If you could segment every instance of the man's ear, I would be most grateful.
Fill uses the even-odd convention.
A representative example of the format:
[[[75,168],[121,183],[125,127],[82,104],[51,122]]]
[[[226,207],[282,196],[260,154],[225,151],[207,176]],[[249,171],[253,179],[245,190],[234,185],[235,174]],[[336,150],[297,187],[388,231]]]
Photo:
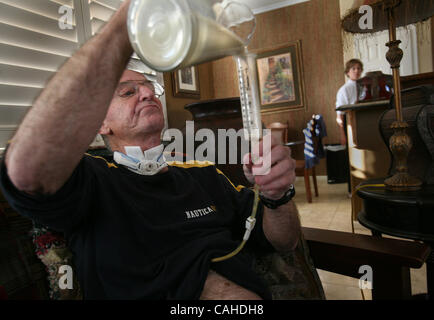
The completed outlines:
[[[99,130],[98,133],[104,135],[111,135],[113,133],[111,129],[107,124],[105,120],[104,121]]]

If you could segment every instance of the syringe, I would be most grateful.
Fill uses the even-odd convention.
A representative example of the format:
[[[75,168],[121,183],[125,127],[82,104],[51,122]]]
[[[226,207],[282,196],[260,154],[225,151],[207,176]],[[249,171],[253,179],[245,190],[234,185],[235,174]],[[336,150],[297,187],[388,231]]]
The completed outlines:
[[[256,75],[256,55],[248,52],[246,47],[243,55],[235,56],[238,74],[240,95],[241,106],[245,139],[251,141],[252,145],[258,142],[262,136],[262,129],[259,94],[258,93],[258,83]]]
[[[253,165],[259,161],[259,155],[253,151],[259,144],[260,140],[262,137],[262,125],[257,82],[256,73],[256,62],[255,55],[247,52],[249,51],[245,47],[245,53],[242,55],[234,57],[236,62],[239,82],[240,96],[242,114],[245,139],[251,142],[252,153],[251,151]],[[246,221],[246,230],[242,242],[235,250],[224,256],[212,259],[211,262],[218,262],[226,260],[238,254],[244,247],[255,225],[256,220],[256,216],[259,200],[259,187],[256,183],[254,186],[254,198],[251,216]]]

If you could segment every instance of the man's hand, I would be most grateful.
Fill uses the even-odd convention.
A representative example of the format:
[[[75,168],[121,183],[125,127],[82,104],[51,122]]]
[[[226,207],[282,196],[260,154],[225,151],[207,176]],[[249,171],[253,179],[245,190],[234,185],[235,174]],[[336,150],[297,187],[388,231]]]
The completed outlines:
[[[243,160],[245,177],[252,183],[256,183],[259,187],[260,192],[268,199],[277,200],[283,197],[285,193],[295,181],[295,161],[291,157],[291,149],[278,143],[274,137],[265,136],[258,146],[258,153],[264,163],[260,166],[252,163],[252,154],[247,154]],[[275,209],[264,207],[263,226],[264,233],[266,237],[276,250],[284,252],[294,249],[297,245],[301,230],[297,209],[293,201],[291,201]]]
[[[271,135],[271,137],[267,136],[259,142],[258,151],[259,156],[262,158],[262,165],[253,164],[252,159],[252,154],[245,154],[243,161],[244,165],[243,168],[246,178],[253,184],[258,184],[261,193],[268,199],[277,200],[281,198],[294,182],[296,177],[295,172],[295,160],[291,158],[291,150],[290,148],[277,143],[277,139]]]

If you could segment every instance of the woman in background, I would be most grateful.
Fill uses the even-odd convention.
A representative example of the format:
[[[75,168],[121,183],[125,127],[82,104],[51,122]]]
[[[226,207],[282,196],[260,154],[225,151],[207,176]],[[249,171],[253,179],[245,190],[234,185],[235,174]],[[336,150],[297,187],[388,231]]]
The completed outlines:
[[[361,77],[363,70],[363,64],[360,60],[356,59],[350,59],[346,64],[345,71],[344,71],[346,75],[349,79],[339,90],[337,94],[336,103],[336,108],[344,105],[355,104],[357,101],[357,80]],[[347,142],[346,119],[345,113],[337,110],[337,116],[336,120],[338,124],[340,133],[340,141],[341,145],[346,146],[346,154],[345,156],[349,164],[348,146]],[[351,197],[351,187],[350,176],[349,171],[347,177],[349,197]]]
[[[346,63],[345,74],[349,79],[339,90],[337,94],[336,103],[336,108],[337,108],[343,105],[355,104],[357,101],[357,90],[356,81],[361,77],[363,70],[363,64],[360,60],[356,59],[351,59]],[[347,145],[346,126],[346,122],[345,115],[342,111],[337,111],[337,116],[336,120],[340,129],[340,141],[342,145]]]

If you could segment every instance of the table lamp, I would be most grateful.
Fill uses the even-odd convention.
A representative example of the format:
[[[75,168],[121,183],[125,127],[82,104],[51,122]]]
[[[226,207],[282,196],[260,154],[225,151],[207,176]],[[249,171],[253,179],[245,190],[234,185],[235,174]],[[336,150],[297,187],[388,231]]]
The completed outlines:
[[[401,94],[400,71],[400,63],[403,57],[403,52],[399,47],[401,41],[396,39],[396,28],[425,20],[434,15],[434,0],[365,0],[362,5],[369,5],[372,9],[372,28],[362,29],[365,27],[360,23],[364,18],[366,11],[359,12],[359,8],[352,9],[342,20],[342,27],[346,32],[355,33],[373,33],[385,30],[389,30],[389,42],[385,44],[390,48],[386,54],[386,58],[390,65],[393,72],[394,94],[394,100],[396,115],[396,120],[391,126],[395,134],[390,139],[389,146],[395,160],[395,173],[392,177],[385,179],[384,183],[387,189],[395,191],[408,191],[421,189],[422,181],[408,174],[407,158],[412,146],[412,141],[405,131],[408,125],[403,119],[402,110]]]

